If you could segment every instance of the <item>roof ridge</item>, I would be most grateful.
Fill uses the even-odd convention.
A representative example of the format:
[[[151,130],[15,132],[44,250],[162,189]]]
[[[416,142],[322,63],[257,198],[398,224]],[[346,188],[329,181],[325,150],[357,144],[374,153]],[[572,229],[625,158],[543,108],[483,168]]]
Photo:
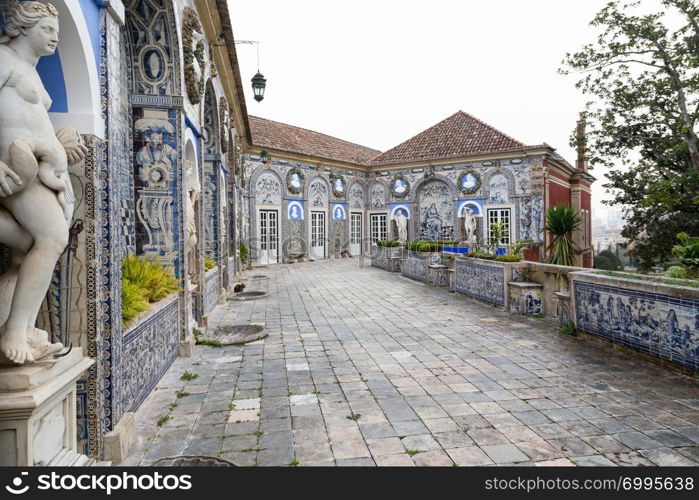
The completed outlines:
[[[409,161],[445,158],[463,156],[463,153],[485,152],[489,150],[493,152],[520,147],[524,147],[524,143],[466,112],[460,110],[386,151],[375,156],[369,160],[371,165],[377,166],[394,164]],[[474,149],[473,139],[467,139],[459,148],[459,137],[452,137],[451,133],[461,134],[472,129],[491,144],[479,144],[489,149]],[[447,138],[452,146],[440,151],[431,151],[435,155],[427,157],[424,145],[425,141],[440,139]]]
[[[261,120],[278,124],[290,127],[308,132],[330,138],[331,139],[339,141],[373,151],[375,151],[381,154],[380,150],[373,148],[357,143],[343,139],[327,134],[306,128],[290,124],[253,115],[249,115],[250,118]],[[253,135],[252,140],[254,146],[255,140]]]
[[[435,128],[441,124],[447,121],[456,116],[460,113],[467,114],[460,110],[448,117],[425,129],[412,136],[404,141],[389,149],[377,155],[369,160],[371,163],[376,158],[392,151],[407,143],[413,139]]]
[[[461,110],[455,114],[462,113],[465,115],[478,122],[484,126],[506,137],[511,140],[520,144],[524,146],[525,144],[509,135],[497,128],[483,121],[471,114],[467,112]]]

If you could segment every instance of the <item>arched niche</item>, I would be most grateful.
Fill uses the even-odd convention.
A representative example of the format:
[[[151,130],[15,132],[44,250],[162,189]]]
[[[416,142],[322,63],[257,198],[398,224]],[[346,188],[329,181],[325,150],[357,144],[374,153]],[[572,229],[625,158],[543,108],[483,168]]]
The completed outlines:
[[[368,199],[367,208],[370,210],[383,210],[387,207],[388,190],[387,186],[380,182],[374,182],[370,187],[368,193]]]
[[[350,186],[347,192],[347,198],[349,205],[350,209],[360,210],[364,209],[366,205],[366,194],[363,185],[355,180]]]
[[[320,209],[328,207],[330,192],[330,188],[328,182],[323,177],[317,176],[308,180],[305,189],[305,197],[308,202],[307,204],[309,209]]]
[[[58,49],[54,55],[42,58],[38,64],[37,69],[48,92],[54,102],[50,111],[51,120],[55,128],[73,127],[82,134],[91,134],[101,138],[105,138],[105,125],[103,121],[98,70],[92,38],[97,35],[91,34],[79,2],[72,0],[53,0],[53,4],[59,12],[60,35]]]
[[[203,112],[203,127],[204,155],[202,183],[202,199],[204,218],[205,251],[207,256],[213,258],[218,264],[221,257],[220,248],[220,239],[221,215],[220,211],[221,195],[220,189],[221,183],[220,167],[221,157],[220,124],[219,120],[218,103],[214,87],[210,79],[208,80],[205,89]]]
[[[184,202],[185,214],[185,249],[188,265],[188,273],[193,282],[197,282],[199,235],[200,231],[198,221],[198,217],[201,193],[200,172],[198,161],[198,156],[196,150],[196,139],[191,129],[187,128],[184,134],[185,143],[184,154],[185,159],[184,166],[185,204]]]

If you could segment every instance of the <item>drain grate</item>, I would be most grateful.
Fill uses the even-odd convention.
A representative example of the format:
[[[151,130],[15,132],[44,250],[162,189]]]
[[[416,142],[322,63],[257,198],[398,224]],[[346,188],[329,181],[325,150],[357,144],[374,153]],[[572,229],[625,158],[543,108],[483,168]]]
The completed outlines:
[[[267,295],[267,293],[262,291],[250,291],[246,292],[235,293],[234,295],[229,296],[229,300],[237,300],[241,301],[258,299]]]
[[[194,456],[182,455],[182,456],[163,457],[153,464],[153,466],[182,467],[235,467],[236,464],[228,460],[211,456]]]
[[[268,333],[264,332],[264,328],[262,325],[254,324],[248,324],[246,325],[225,325],[217,327],[214,332],[213,339],[224,345],[239,344],[243,344],[256,341],[266,337]]]
[[[269,277],[266,275],[260,274],[256,274],[251,276],[252,279],[266,279]]]

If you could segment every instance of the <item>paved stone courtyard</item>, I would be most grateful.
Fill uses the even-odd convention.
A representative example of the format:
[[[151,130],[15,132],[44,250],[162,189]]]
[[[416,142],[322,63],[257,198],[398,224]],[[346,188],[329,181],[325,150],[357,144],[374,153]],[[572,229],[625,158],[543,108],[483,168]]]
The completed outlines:
[[[376,465],[417,466],[488,465],[695,465],[699,462],[699,380],[591,340],[559,334],[550,321],[512,315],[461,296],[373,268],[358,258],[256,268],[245,273],[246,291],[267,290],[267,297],[250,301],[230,301],[213,312],[210,325],[265,323],[268,338],[245,346],[197,347],[194,358],[178,358],[136,414],[137,441],[124,465],[147,465],[162,457],[183,454],[221,456],[240,465]]]

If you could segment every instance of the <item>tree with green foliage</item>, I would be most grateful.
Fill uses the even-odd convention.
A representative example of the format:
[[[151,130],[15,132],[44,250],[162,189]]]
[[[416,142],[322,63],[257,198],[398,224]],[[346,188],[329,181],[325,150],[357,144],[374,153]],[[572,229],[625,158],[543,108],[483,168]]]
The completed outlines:
[[[612,250],[607,249],[599,253],[598,257],[601,257],[608,260],[612,266],[611,270],[623,270],[623,264],[616,254]]]
[[[615,270],[615,267],[610,260],[606,257],[600,254],[601,255],[595,255],[593,261],[593,266],[595,269],[610,270],[608,271]]]
[[[630,3],[610,2],[596,15],[590,24],[600,30],[596,43],[586,45],[578,52],[566,56],[562,73],[579,72],[583,75],[576,86],[593,98],[585,112],[589,126],[586,143],[590,167],[606,166],[609,183],[604,185],[615,198],[606,203],[624,206],[626,222],[622,235],[630,240],[632,253],[643,269],[670,256],[677,232],[699,233],[699,135],[697,129],[699,114],[699,3],[695,0],[662,0],[663,12],[639,12],[646,6],[637,1]]]

